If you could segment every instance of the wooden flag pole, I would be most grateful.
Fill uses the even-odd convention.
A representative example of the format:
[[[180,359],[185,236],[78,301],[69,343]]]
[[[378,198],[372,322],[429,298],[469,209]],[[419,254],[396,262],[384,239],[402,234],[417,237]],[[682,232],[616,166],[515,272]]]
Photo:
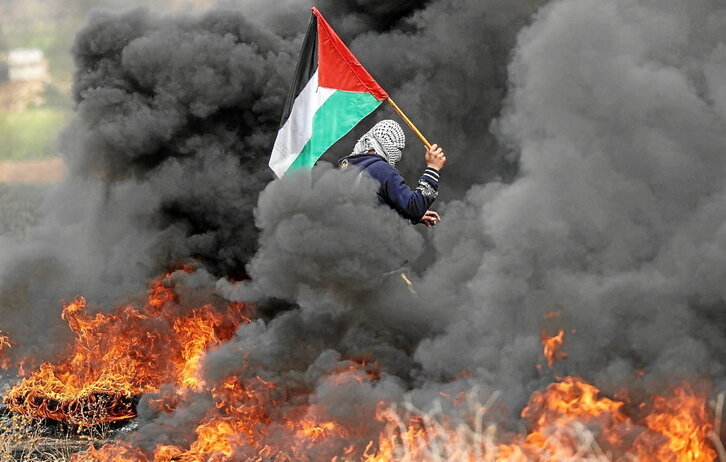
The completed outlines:
[[[413,131],[424,144],[427,149],[431,147],[431,145],[421,132],[417,128],[413,123],[400,108],[389,96],[386,100],[393,108],[395,111],[406,123]]]

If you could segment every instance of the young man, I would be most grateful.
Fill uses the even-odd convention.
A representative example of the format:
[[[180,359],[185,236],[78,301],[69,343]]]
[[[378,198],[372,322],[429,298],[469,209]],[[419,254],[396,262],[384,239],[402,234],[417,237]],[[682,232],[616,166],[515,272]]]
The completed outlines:
[[[434,144],[425,152],[426,167],[414,190],[407,186],[401,174],[396,170],[395,165],[402,157],[402,151],[405,147],[405,135],[400,125],[392,120],[383,120],[375,125],[364,136],[359,139],[352,153],[339,161],[340,168],[345,169],[354,166],[377,180],[380,185],[377,194],[379,201],[388,205],[404,217],[415,223],[423,223],[428,227],[434,226],[441,221],[439,214],[429,209],[438,195],[439,173],[446,164],[446,158],[441,148]]]

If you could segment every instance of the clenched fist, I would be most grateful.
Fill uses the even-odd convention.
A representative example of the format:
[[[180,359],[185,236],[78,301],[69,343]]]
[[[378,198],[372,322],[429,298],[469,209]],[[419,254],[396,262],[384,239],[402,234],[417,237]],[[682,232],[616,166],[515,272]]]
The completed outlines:
[[[437,170],[442,170],[445,165],[447,160],[441,147],[436,144],[432,144],[431,147],[426,150],[425,155],[425,159],[427,166],[433,168]]]

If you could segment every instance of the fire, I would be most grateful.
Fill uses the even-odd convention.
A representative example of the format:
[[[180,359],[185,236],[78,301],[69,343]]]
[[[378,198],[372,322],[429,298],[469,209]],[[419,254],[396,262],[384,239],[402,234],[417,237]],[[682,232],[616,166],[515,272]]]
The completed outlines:
[[[221,312],[210,303],[183,311],[177,303],[178,296],[172,287],[166,287],[167,277],[161,277],[151,283],[147,296],[138,307],[130,304],[116,308],[113,313],[87,314],[87,301],[80,296],[64,307],[62,314],[75,337],[62,361],[44,363],[33,373],[12,388],[3,401],[14,412],[34,418],[47,418],[79,426],[90,426],[100,423],[134,418],[136,400],[144,394],[156,391],[163,384],[175,384],[183,387],[198,388],[203,385],[198,375],[199,360],[207,349],[230,337],[240,323],[249,321],[245,314],[247,306],[237,303],[231,304]]]
[[[317,424],[312,422],[303,422],[302,427],[299,431],[301,435],[312,440],[316,440],[326,438],[332,433],[341,432],[343,431],[336,423],[331,421],[332,422],[322,422]]]
[[[132,454],[133,460],[155,462],[214,460],[220,461],[249,460],[253,461],[274,460],[288,461],[305,460],[304,451],[312,445],[321,444],[331,440],[343,441],[350,436],[350,432],[331,419],[320,419],[322,412],[313,405],[292,405],[277,398],[277,386],[258,377],[244,381],[237,377],[231,377],[211,390],[215,405],[200,422],[195,431],[195,440],[187,447],[167,444],[157,446],[150,456],[125,443],[108,444],[97,449],[89,448],[85,453],[74,456],[73,461],[117,462],[119,453]]]
[[[520,416],[530,425],[527,434],[502,433],[493,422],[485,422],[492,403],[472,408],[463,421],[455,421],[441,413],[427,414],[408,405],[403,413],[385,403],[379,403],[378,416],[380,438],[366,442],[360,438],[366,431],[363,427],[351,426],[333,418],[322,408],[307,401],[307,393],[296,395],[282,393],[278,386],[259,377],[244,379],[232,376],[211,390],[214,406],[198,423],[191,443],[187,445],[159,444],[150,454],[128,442],[119,442],[88,450],[74,456],[73,461],[140,462],[270,460],[290,461],[373,462],[483,461],[502,462],[571,460],[596,461],[625,460],[691,462],[714,461],[717,454],[708,442],[714,430],[705,395],[684,384],[663,395],[656,395],[647,403],[634,407],[626,401],[601,396],[600,390],[578,377],[566,377],[533,394]],[[329,381],[333,384],[358,383],[365,372],[346,369],[332,372]],[[174,412],[176,402],[157,408],[169,413]],[[314,459],[308,455],[311,449],[320,456]],[[175,395],[178,401],[189,397]]]
[[[0,332],[0,354],[2,354],[6,348],[10,348],[12,345],[10,338],[1,331]]]
[[[671,391],[670,396],[657,396],[653,398],[651,406],[652,410],[644,419],[648,431],[642,433],[635,442],[635,448],[641,461],[668,461],[672,460],[681,462],[711,461],[716,459],[716,452],[707,443],[709,436],[714,432],[714,426],[710,423],[709,412],[706,407],[704,394],[696,392],[691,385],[685,383]]]
[[[560,329],[556,335],[550,336],[543,330],[541,334],[541,341],[543,345],[544,355],[546,359],[548,367],[553,368],[555,360],[567,359],[567,355],[560,350],[564,342],[564,330]]]
[[[642,408],[647,408],[646,414],[637,420],[626,413],[628,403],[600,396],[600,391],[594,386],[576,377],[565,377],[542,392],[535,392],[522,412],[522,417],[530,422],[530,431],[525,435],[498,435],[495,424],[484,425],[483,416],[489,411],[488,406],[475,409],[476,418],[468,425],[453,426],[445,419],[420,413],[406,424],[399,414],[387,409],[379,417],[388,423],[375,451],[367,449],[365,462],[385,462],[392,461],[423,462],[433,460],[450,461],[487,461],[498,462],[553,461],[558,460],[589,461],[634,460],[645,462],[710,462],[716,460],[718,454],[708,442],[713,436],[713,426],[710,422],[711,416],[706,406],[706,394],[696,392],[690,385],[678,386],[666,395],[656,395]]]
[[[577,377],[566,377],[557,382],[549,385],[546,392],[535,392],[522,412],[522,417],[534,419],[535,428],[542,428],[558,416],[581,418],[593,418],[605,415],[612,417],[616,421],[623,421],[627,419],[622,411],[624,403],[605,398],[599,398],[600,391],[594,386]]]
[[[449,461],[490,461],[617,460],[703,462],[716,460],[717,454],[708,442],[713,429],[705,403],[707,398],[686,385],[676,388],[667,396],[655,396],[647,407],[651,409],[642,420],[636,421],[626,414],[627,402],[601,397],[598,389],[576,377],[568,377],[552,384],[543,392],[535,393],[522,413],[523,417],[531,422],[531,430],[525,435],[497,436],[495,424],[485,425],[479,416],[469,425],[454,427],[444,419],[436,420],[422,413],[405,424],[399,415],[388,409],[380,415],[388,424],[374,451],[367,447],[365,462],[403,461],[412,462],[436,460]],[[482,417],[489,410],[481,407],[474,414]],[[501,442],[511,437],[511,443]],[[633,444],[633,434],[638,434]]]
[[[565,330],[561,328],[557,329],[557,333],[553,335],[548,333],[556,329],[555,325],[562,323],[562,315],[561,311],[553,311],[545,314],[544,317],[546,327],[542,327],[540,334],[540,340],[543,347],[543,353],[548,367],[552,369],[556,360],[562,360],[568,358],[567,354],[561,351],[564,341]],[[537,365],[537,369],[541,369],[542,365]],[[573,329],[571,332],[574,333]]]
[[[427,460],[428,447],[433,439],[430,431],[427,427],[426,422],[422,416],[411,416],[405,424],[394,409],[382,407],[379,411],[377,418],[382,421],[387,422],[385,433],[379,440],[377,447],[374,451],[372,443],[367,447],[362,460],[366,462],[385,462],[395,460],[399,460],[397,456],[403,453],[407,461]],[[456,433],[446,431],[447,446],[455,447],[457,437]]]
[[[630,421],[622,409],[626,403],[599,396],[600,392],[597,388],[577,377],[565,377],[561,381],[548,385],[546,392],[535,392],[521,414],[522,418],[529,419],[532,423],[532,430],[520,444],[524,453],[532,455],[536,454],[561,457],[572,457],[582,450],[582,434],[580,425],[590,426],[596,425],[599,430],[602,443],[616,442],[630,430]]]
[[[0,369],[4,370],[8,369],[13,366],[9,358],[5,357],[6,350],[12,347],[12,342],[9,337],[0,330]]]
[[[707,393],[685,383],[640,404],[631,403],[626,392],[616,394],[619,398],[606,397],[597,387],[576,376],[564,377],[533,393],[520,415],[528,430],[519,432],[498,425],[499,419],[493,414],[495,395],[484,405],[463,392],[441,392],[436,394],[455,410],[456,419],[435,408],[427,414],[404,402],[403,411],[392,403],[379,402],[374,419],[346,420],[316,401],[314,386],[293,388],[256,374],[251,365],[216,384],[205,384],[199,373],[205,352],[231,337],[241,323],[250,322],[249,306],[239,303],[183,307],[169,277],[153,280],[143,301],[118,307],[111,313],[88,314],[88,302],[80,296],[64,307],[62,313],[75,337],[61,361],[44,363],[9,391],[4,400],[10,410],[34,418],[47,418],[82,426],[133,418],[141,394],[151,411],[172,417],[203,394],[214,404],[194,424],[195,429],[181,441],[166,441],[151,448],[135,444],[132,432],[126,440],[94,447],[73,456],[74,461],[119,462],[274,461],[389,462],[468,461],[507,462],[574,460],[599,461],[620,460],[692,462],[713,461],[718,456],[711,441],[718,430],[707,404]],[[381,381],[385,370],[372,358],[350,358],[328,372],[316,385],[345,391],[372,386]],[[541,335],[549,367],[565,355],[559,351],[565,338],[563,329],[553,336]],[[0,336],[0,350],[12,345],[6,336]],[[467,372],[456,380],[474,380],[473,374]]]

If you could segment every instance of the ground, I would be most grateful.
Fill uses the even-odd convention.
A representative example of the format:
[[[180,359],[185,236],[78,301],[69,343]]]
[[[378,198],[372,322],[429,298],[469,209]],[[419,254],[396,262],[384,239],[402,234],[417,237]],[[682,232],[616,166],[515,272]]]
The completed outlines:
[[[0,184],[45,184],[60,181],[65,175],[65,166],[63,162],[60,158],[54,157],[46,159],[19,161],[6,161],[0,162]]]

